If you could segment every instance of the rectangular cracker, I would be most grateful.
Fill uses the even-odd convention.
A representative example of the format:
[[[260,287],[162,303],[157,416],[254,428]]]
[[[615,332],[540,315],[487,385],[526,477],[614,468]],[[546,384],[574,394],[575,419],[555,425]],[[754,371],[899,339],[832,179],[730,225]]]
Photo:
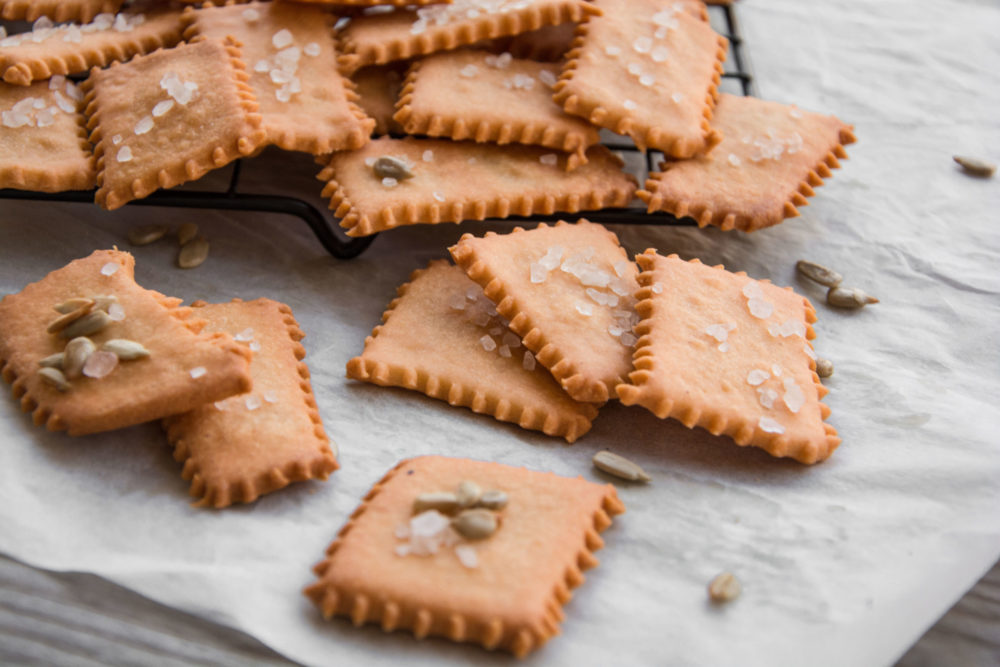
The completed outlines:
[[[82,94],[72,82],[60,77],[47,82],[40,82],[30,86],[13,86],[0,83],[0,188],[49,192],[91,189],[95,184],[95,171],[94,160],[87,137],[83,115],[79,110]]]
[[[587,153],[588,163],[570,172],[566,171],[566,157],[538,147],[510,146],[409,138],[401,139],[381,138],[354,152],[334,154],[318,178],[327,182],[322,195],[331,199],[331,206],[350,236],[363,236],[403,225],[531,215],[535,213],[574,212],[628,205],[634,193],[634,178],[622,171],[622,161],[604,146],[594,146]],[[395,184],[381,182],[370,165],[380,156],[389,156],[408,161],[415,176]]]
[[[349,617],[357,627],[372,622],[386,631],[407,630],[419,639],[436,635],[458,642],[471,642],[490,650],[501,649],[522,658],[558,633],[564,615],[561,608],[584,579],[582,572],[599,564],[592,552],[604,546],[599,533],[611,525],[611,517],[626,511],[612,486],[493,463],[434,456],[402,461],[374,486],[328,548],[326,558],[313,569],[320,579],[304,591],[327,619],[337,615]],[[434,555],[397,555],[404,544],[399,537],[411,524],[413,501],[419,494],[454,490],[464,480],[507,494],[509,503],[497,512],[500,527],[489,538],[475,541],[449,539],[449,528],[429,539],[445,543]],[[457,555],[464,550],[465,562]]]
[[[522,349],[518,337],[507,330],[480,289],[458,267],[440,260],[412,274],[410,281],[398,288],[398,295],[383,315],[383,321],[366,340],[362,355],[351,360],[346,368],[348,377],[381,385],[407,388],[525,428],[564,438],[571,443],[588,431],[597,413],[596,406],[572,401],[543,368],[534,364],[534,357]]]
[[[395,106],[401,92],[407,67],[406,63],[391,63],[386,65],[364,67],[352,73],[350,78],[354,85],[359,98],[357,103],[367,115],[375,121],[374,134],[385,135],[393,133],[402,134],[404,129],[392,118],[396,111]]]
[[[489,231],[482,239],[467,234],[450,250],[453,258],[484,291],[526,346],[572,398],[579,401],[603,403],[615,395],[615,387],[623,382],[632,368],[633,327],[638,321],[632,296],[638,288],[636,281],[637,269],[619,243],[616,235],[600,225],[581,219],[576,225],[561,221],[553,227],[543,224],[530,231],[518,228],[502,236]]]
[[[473,44],[479,41],[517,34],[567,22],[579,22],[599,12],[592,3],[581,0],[490,0],[485,3],[481,0],[455,0],[450,4],[433,5],[416,10],[397,10],[393,12],[354,18],[338,34],[342,55],[338,60],[341,69],[349,73],[365,65],[381,64]]]
[[[124,0],[0,0],[0,19],[7,20],[21,20],[34,21],[40,17],[45,16],[57,22],[71,21],[88,22],[99,13],[115,13],[121,6]]]
[[[195,179],[240,157],[252,154],[266,139],[253,93],[246,83],[248,76],[235,45],[207,39],[135,58],[127,64],[115,63],[107,70],[94,70],[85,84],[88,124],[98,166],[96,202],[108,210],[117,209],[129,201],[145,197],[159,188],[169,188]],[[172,106],[159,117],[153,115],[171,102]]]
[[[843,146],[855,142],[853,128],[834,117],[799,110],[795,107],[753,98],[722,94],[712,124],[723,134],[723,140],[709,156],[700,156],[688,161],[668,161],[661,164],[662,172],[653,173],[638,196],[647,203],[649,212],[666,211],[679,218],[692,217],[703,227],[710,224],[728,230],[753,231],[799,215],[797,207],[806,205],[815,191],[847,155]]]
[[[264,298],[248,302],[237,299],[226,304],[208,304],[199,301],[192,304],[194,315],[207,320],[206,333],[224,332],[254,352],[249,371],[253,382],[252,392],[231,397],[164,420],[164,426],[176,460],[183,463],[183,478],[191,481],[191,495],[199,499],[196,505],[220,508],[239,502],[247,503],[294,482],[312,479],[326,479],[338,466],[320,417],[309,378],[309,371],[303,360],[306,351],[299,341],[305,336],[287,305]]]
[[[249,84],[254,91],[269,143],[286,150],[302,151],[316,155],[359,148],[367,142],[375,123],[357,106],[358,97],[351,82],[331,66],[337,56],[333,34],[334,16],[320,8],[289,3],[252,3],[238,6],[230,0],[225,6],[204,6],[199,10],[187,9],[192,24],[185,34],[188,39],[200,35],[220,41],[231,35],[241,43],[241,56],[250,74]]]
[[[790,457],[808,465],[826,459],[841,442],[834,427],[824,422],[831,410],[819,400],[827,393],[816,373],[815,355],[810,340],[816,337],[811,324],[817,320],[810,301],[790,290],[724,270],[723,266],[709,267],[694,259],[687,263],[674,255],[664,257],[649,249],[637,258],[641,268],[638,311],[642,319],[636,330],[641,336],[636,346],[630,383],[618,386],[617,393],[625,405],[642,405],[661,418],[674,417],[690,428],[699,426],[716,435],[728,435],[739,445],[760,447],[775,457]]]
[[[630,137],[642,149],[652,147],[677,158],[686,158],[709,150],[722,139],[709,125],[728,44],[726,39],[715,33],[704,20],[695,17],[681,5],[676,6],[654,0],[594,0],[604,14],[580,26],[577,39],[555,88],[554,99],[569,113],[586,118],[592,123]]]
[[[86,435],[152,421],[251,389],[250,352],[226,334],[199,334],[204,322],[192,316],[191,309],[179,307],[181,301],[143,288],[134,282],[134,257],[115,250],[101,250],[48,274],[44,279],[0,300],[0,371],[25,411],[33,413],[34,424],[53,430],[67,430],[70,435]],[[71,388],[63,393],[41,380],[39,361],[64,350],[68,340],[46,331],[49,324],[61,315],[53,308],[69,299],[115,296],[124,317],[89,337],[99,347],[108,340],[124,339],[140,343],[151,353],[148,358],[121,362],[107,377],[71,379]]]
[[[430,55],[414,63],[411,67],[401,94],[394,119],[402,124],[406,133],[501,144],[516,143],[543,146],[574,154],[566,165],[571,170],[586,160],[586,150],[600,141],[598,129],[583,120],[565,113],[551,100],[551,88],[557,80],[558,66],[512,58],[509,54],[499,56],[480,50],[460,50]]]
[[[122,13],[115,16],[109,14],[101,15],[92,23],[83,25],[67,24],[12,36],[0,41],[0,77],[9,84],[27,85],[34,81],[47,79],[54,75],[64,75],[84,72],[93,67],[103,67],[113,61],[124,61],[136,54],[149,53],[160,48],[171,47],[180,42],[184,27],[181,12],[167,10],[147,13],[135,12]]]

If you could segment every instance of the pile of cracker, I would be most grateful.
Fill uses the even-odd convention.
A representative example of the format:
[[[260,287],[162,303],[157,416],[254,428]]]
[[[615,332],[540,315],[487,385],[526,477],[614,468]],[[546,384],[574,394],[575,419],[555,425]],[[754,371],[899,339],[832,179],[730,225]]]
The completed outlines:
[[[0,38],[0,187],[50,192],[96,188],[96,202],[108,210],[197,178],[236,159],[255,156],[266,146],[310,153],[323,165],[324,194],[349,235],[361,236],[404,225],[627,207],[638,195],[651,213],[662,211],[726,229],[754,230],[796,215],[854,139],[851,128],[834,117],[717,91],[728,42],[711,28],[702,0],[459,0],[443,3],[385,1],[208,3],[182,8],[170,2],[98,0],[0,0],[0,18],[35,20],[31,30]],[[602,131],[625,136],[641,149],[661,152],[666,160],[640,191],[618,156],[600,144]]]

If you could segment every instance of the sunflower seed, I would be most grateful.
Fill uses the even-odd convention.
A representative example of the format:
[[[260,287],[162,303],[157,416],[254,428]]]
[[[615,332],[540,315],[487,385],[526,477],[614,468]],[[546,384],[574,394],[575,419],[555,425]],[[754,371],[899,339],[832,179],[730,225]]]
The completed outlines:
[[[477,505],[486,509],[497,510],[503,509],[508,504],[508,496],[505,492],[497,490],[490,490],[483,493],[479,500]]]
[[[39,366],[42,367],[55,368],[61,370],[64,363],[64,353],[56,353],[44,358],[39,361]]]
[[[844,308],[861,308],[867,305],[872,304],[879,303],[879,299],[867,294],[859,288],[843,288],[838,286],[830,288],[827,295],[827,303],[833,306]]]
[[[60,332],[60,336],[67,339],[71,339],[81,336],[88,336],[97,333],[101,331],[113,321],[108,314],[100,310],[94,310],[71,324]]]
[[[149,357],[150,353],[144,346],[137,342],[125,339],[112,339],[103,343],[101,350],[115,354],[121,361],[129,361]]]
[[[54,387],[61,392],[67,391],[72,387],[62,372],[55,368],[46,367],[39,369],[38,373],[39,377],[46,383]]]
[[[194,268],[201,265],[207,258],[209,253],[209,243],[202,236],[183,245],[178,253],[177,264],[180,268],[187,269]]]
[[[197,225],[193,223],[184,223],[178,228],[177,235],[178,241],[180,246],[183,246],[194,239],[198,234],[199,229]]]
[[[392,178],[401,181],[415,177],[408,164],[402,160],[389,156],[381,156],[375,160],[372,166],[375,175],[380,178]]]
[[[413,514],[420,514],[426,511],[433,510],[448,514],[459,510],[459,503],[454,493],[446,492],[421,493],[413,503]]]
[[[988,178],[993,176],[997,169],[997,165],[988,161],[978,158],[962,156],[953,156],[955,162],[962,166],[965,172],[971,175],[983,178]]]
[[[464,480],[458,486],[455,495],[461,507],[471,507],[477,504],[482,494],[481,489],[477,483],[468,480]]]
[[[837,272],[824,266],[805,260],[799,260],[796,264],[796,268],[799,273],[805,277],[827,287],[837,287],[843,280],[843,276]]]
[[[89,305],[93,308],[93,299],[79,297],[69,299],[55,306],[54,308],[58,313],[67,314]]]
[[[80,307],[59,317],[51,322],[47,328],[47,333],[58,333],[86,315],[91,312],[94,305],[93,300],[88,300],[87,304]]]
[[[128,233],[128,239],[132,245],[141,246],[150,244],[161,239],[168,231],[167,226],[152,224],[131,228]]]
[[[467,539],[472,540],[478,540],[487,538],[497,530],[497,520],[495,514],[485,509],[470,509],[462,512],[452,520],[451,524],[455,531]]]
[[[593,465],[599,469],[607,473],[629,481],[636,481],[649,482],[651,478],[639,465],[625,458],[607,451],[602,451],[595,454],[592,459]]]
[[[74,338],[67,343],[64,354],[64,358],[63,371],[66,378],[72,380],[81,377],[83,368],[87,360],[97,349],[95,344],[88,338],[82,336]]]
[[[829,360],[821,358],[817,358],[816,361],[816,369],[817,375],[821,378],[827,378],[833,375],[834,369],[833,363]]]
[[[708,593],[712,602],[717,603],[727,603],[737,598],[741,592],[741,586],[739,582],[733,574],[729,572],[723,572],[714,578],[710,583],[708,587]]]

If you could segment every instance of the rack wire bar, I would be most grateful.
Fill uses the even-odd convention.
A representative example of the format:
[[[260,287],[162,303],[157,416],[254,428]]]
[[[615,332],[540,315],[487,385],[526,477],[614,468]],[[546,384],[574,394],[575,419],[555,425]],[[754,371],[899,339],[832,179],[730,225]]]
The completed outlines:
[[[172,190],[160,190],[145,198],[130,202],[127,206],[149,206],[175,208],[262,212],[291,215],[305,222],[328,253],[338,259],[352,259],[363,253],[372,243],[378,234],[351,239],[338,229],[335,222],[308,202],[293,196],[251,194],[238,191],[243,161],[237,160],[234,164],[228,187],[224,192]],[[733,7],[727,5],[708,5],[709,12],[721,12],[725,22],[724,36],[729,40],[731,60],[736,70],[723,73],[722,78],[739,81],[743,96],[756,96],[756,86]],[[590,221],[606,224],[677,226],[695,226],[695,222],[689,218],[680,220],[665,212],[646,214],[643,208],[612,208],[585,212]],[[95,190],[53,193],[0,189],[0,200],[14,200],[83,203],[94,205]],[[565,214],[504,218],[510,222],[551,222],[564,218]],[[638,153],[635,144],[609,141],[606,146],[614,151]],[[647,174],[656,170],[657,151],[647,151],[644,157]]]

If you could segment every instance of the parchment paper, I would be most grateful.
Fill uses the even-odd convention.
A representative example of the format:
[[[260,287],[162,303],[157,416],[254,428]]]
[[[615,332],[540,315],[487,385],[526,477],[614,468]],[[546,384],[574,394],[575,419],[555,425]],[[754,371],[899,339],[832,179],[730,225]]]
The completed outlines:
[[[506,223],[409,228],[382,235],[365,255],[351,263],[332,260],[299,221],[281,216],[130,208],[110,214],[88,206],[0,202],[0,293],[13,292],[73,259],[118,244],[133,223],[196,221],[213,245],[208,263],[194,271],[175,270],[170,242],[134,249],[140,285],[189,300],[269,297],[289,303],[303,326],[317,400],[328,431],[339,444],[342,468],[328,482],[297,485],[252,504],[217,512],[194,509],[159,426],[152,424],[78,440],[34,428],[11,399],[0,401],[0,552],[44,569],[92,572],[167,604],[246,631],[290,658],[309,664],[508,664],[509,658],[471,647],[325,622],[299,591],[314,579],[309,570],[367,489],[401,458],[430,453],[474,457],[607,482],[588,462],[594,451],[608,447],[641,463],[655,478],[649,486],[619,486],[628,510],[607,533],[597,568],[567,606],[563,633],[527,660],[527,664],[828,665],[891,663],[1000,556],[1000,458],[997,441],[1000,179],[978,180],[960,174],[950,157],[958,152],[1000,158],[1000,7],[995,2],[747,0],[738,6],[762,96],[837,115],[854,124],[861,142],[848,148],[851,158],[796,220],[750,235],[697,229],[618,227],[623,244],[634,253],[651,246],[794,286],[818,307],[817,351],[837,364],[827,401],[844,442],[828,463],[805,468],[615,403],[604,408],[592,432],[573,446],[402,390],[383,389],[345,380],[344,364],[357,353],[399,284],[465,233],[510,227]],[[793,265],[801,257],[832,265],[883,303],[849,314],[822,306],[822,291],[795,279]],[[247,165],[250,189],[315,195],[319,189],[309,157],[268,154]],[[745,587],[741,599],[721,610],[706,603],[705,585],[722,569],[735,572]]]

